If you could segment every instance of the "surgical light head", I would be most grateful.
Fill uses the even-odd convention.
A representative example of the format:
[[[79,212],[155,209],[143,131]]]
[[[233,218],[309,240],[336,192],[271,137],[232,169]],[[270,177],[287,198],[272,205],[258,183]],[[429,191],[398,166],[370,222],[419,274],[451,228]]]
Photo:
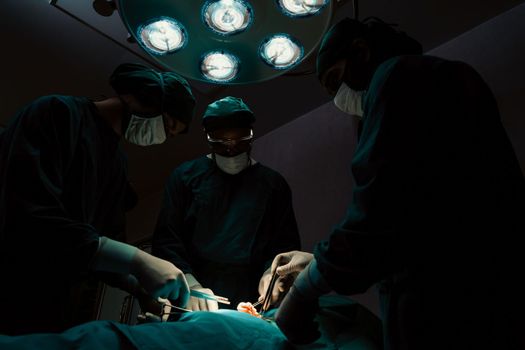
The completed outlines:
[[[327,29],[332,17],[335,1],[325,0],[206,0],[194,1],[156,0],[152,1],[136,0],[118,0],[118,11],[128,31],[146,52],[153,57],[155,62],[188,78],[215,84],[233,85],[260,82],[275,78],[298,66],[304,58],[315,51],[323,34]],[[284,36],[270,42],[271,36]],[[305,74],[311,70],[304,66]],[[312,61],[307,61],[304,65],[310,65]]]

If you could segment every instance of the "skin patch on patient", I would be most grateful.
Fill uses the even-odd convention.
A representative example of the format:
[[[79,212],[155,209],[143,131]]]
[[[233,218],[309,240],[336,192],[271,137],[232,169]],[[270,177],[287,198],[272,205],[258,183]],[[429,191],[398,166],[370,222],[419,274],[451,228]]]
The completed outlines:
[[[258,318],[262,318],[262,315],[258,313],[256,309],[251,302],[240,302],[237,306],[237,311],[242,312],[249,314]]]

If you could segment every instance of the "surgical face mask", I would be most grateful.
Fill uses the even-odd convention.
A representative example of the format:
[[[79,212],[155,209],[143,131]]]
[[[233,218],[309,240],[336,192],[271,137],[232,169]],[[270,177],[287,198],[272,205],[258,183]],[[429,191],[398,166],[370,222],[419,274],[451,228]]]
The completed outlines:
[[[227,174],[234,175],[239,173],[250,165],[250,159],[247,152],[245,152],[235,156],[229,157],[222,156],[218,154],[214,154],[216,163],[219,168]]]
[[[363,105],[362,101],[365,91],[356,91],[350,88],[347,84],[343,82],[339,88],[337,93],[333,100],[335,105],[342,111],[348,114],[357,116],[362,119],[363,113]]]
[[[162,143],[166,140],[166,136],[162,114],[152,118],[145,118],[134,115],[132,115],[124,136],[127,141],[134,144],[142,146],[148,146]]]

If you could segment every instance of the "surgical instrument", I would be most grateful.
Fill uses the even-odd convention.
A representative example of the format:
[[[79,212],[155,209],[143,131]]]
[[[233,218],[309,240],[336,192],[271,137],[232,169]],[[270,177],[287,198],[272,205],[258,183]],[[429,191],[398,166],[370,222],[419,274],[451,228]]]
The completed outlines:
[[[262,305],[261,312],[265,312],[269,309],[273,290],[276,282],[279,277],[279,275],[275,272],[272,277],[264,298],[263,301]]]
[[[230,305],[230,302],[228,298],[220,296],[205,293],[195,290],[190,290],[190,295],[197,298],[209,300],[213,300],[219,303]]]

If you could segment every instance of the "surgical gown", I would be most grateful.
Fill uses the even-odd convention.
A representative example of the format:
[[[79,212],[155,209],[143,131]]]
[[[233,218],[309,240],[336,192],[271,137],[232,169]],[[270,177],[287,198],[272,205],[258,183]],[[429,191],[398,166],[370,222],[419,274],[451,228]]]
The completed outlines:
[[[300,241],[293,208],[290,188],[282,176],[258,162],[236,175],[230,175],[221,171],[210,158],[204,156],[195,160],[184,163],[173,172],[166,186],[163,203],[153,240],[153,254],[172,262],[185,273],[192,273],[203,286],[212,289],[216,294],[230,298],[232,308],[242,301],[256,301],[258,282],[264,271],[278,253],[300,248]]]
[[[0,291],[1,332],[13,334],[40,331],[60,331],[72,325],[74,317],[72,313],[76,306],[69,303],[73,286],[87,276],[89,263],[97,249],[99,235],[114,237],[123,232],[124,212],[128,190],[126,159],[119,146],[119,137],[98,113],[94,104],[86,98],[56,95],[39,98],[21,110],[11,121],[0,137],[0,197],[1,271],[2,281]]]
[[[362,131],[352,163],[352,172],[355,183],[352,202],[345,218],[327,240],[317,245],[315,254],[320,272],[337,292],[347,294],[362,293],[373,284],[378,283],[382,306],[386,349],[507,349],[522,348],[518,344],[523,325],[523,283],[517,281],[523,278],[524,255],[521,242],[525,231],[525,182],[512,147],[502,125],[494,96],[480,76],[469,65],[429,56],[401,56],[386,61],[376,70],[366,95]]]

